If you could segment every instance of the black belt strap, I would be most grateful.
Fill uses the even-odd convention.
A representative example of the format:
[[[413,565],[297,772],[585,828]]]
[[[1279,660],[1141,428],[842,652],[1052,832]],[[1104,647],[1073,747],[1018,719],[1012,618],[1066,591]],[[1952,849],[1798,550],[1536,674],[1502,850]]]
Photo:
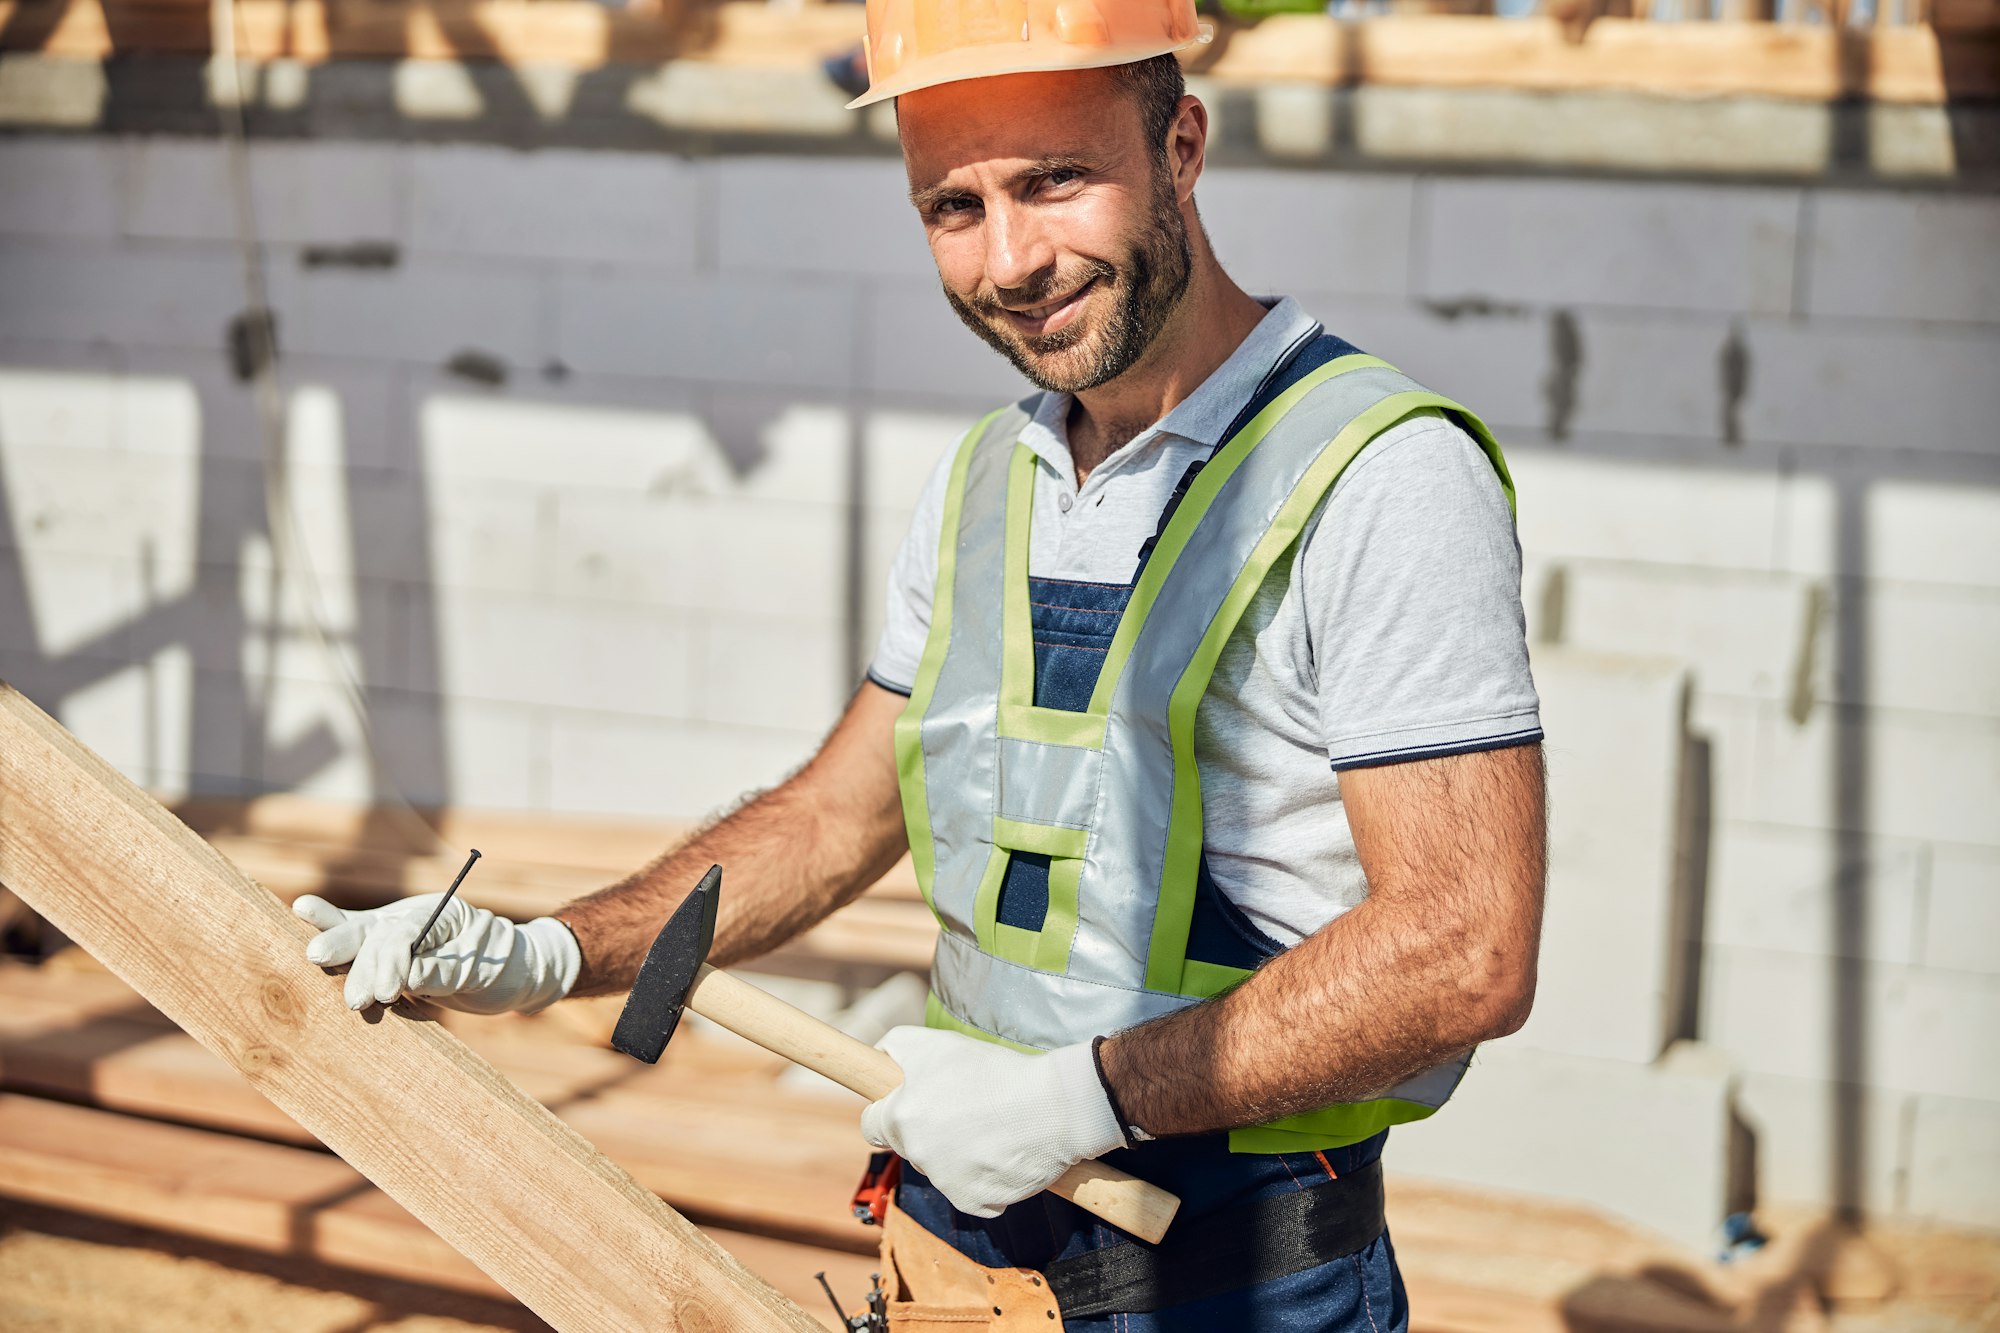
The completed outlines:
[[[1157,1247],[1128,1240],[1048,1265],[1043,1272],[1065,1318],[1153,1312],[1301,1272],[1364,1249],[1385,1231],[1383,1183],[1379,1159],[1334,1181],[1288,1193],[1274,1195],[1177,1225]]]

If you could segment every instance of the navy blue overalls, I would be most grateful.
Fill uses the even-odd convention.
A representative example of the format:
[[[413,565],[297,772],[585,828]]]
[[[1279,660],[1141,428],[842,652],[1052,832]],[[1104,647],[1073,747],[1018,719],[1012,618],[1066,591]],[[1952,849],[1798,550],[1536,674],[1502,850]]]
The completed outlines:
[[[1407,1328],[1406,1298],[1387,1232],[1356,1253],[1302,1271],[1157,1311],[1064,1319],[1065,1329],[1125,1333],[1348,1333],[1390,1333]],[[1342,1148],[1295,1154],[1231,1154],[1226,1133],[1161,1140],[1111,1152],[1103,1161],[1170,1190],[1183,1199],[1176,1226],[1271,1193],[1319,1188],[1378,1160],[1387,1132]],[[1105,1246],[1138,1243],[1065,1200],[1047,1192],[1014,1205],[992,1220],[961,1213],[918,1171],[905,1163],[896,1204],[914,1220],[980,1265],[1040,1268]],[[1035,649],[1034,703],[1042,707],[1084,712],[1133,585],[1029,579]],[[1251,969],[1281,950],[1215,886],[1205,861],[1200,866],[1188,957]],[[1030,930],[1040,929],[1048,900],[1048,859],[1016,852],[1002,886],[997,919]],[[1358,349],[1321,332],[1274,370],[1224,436],[1225,440],[1310,369]],[[1200,464],[1183,479],[1160,522],[1161,532]]]

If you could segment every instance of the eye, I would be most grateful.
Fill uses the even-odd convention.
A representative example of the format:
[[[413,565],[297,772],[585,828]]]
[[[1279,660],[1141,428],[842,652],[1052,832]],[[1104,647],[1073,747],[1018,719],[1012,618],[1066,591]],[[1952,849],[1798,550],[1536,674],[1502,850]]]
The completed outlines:
[[[1082,169],[1074,167],[1060,167],[1052,170],[1046,175],[1045,180],[1050,187],[1060,187],[1068,185],[1082,179],[1084,175]]]
[[[931,204],[929,211],[931,218],[938,221],[950,220],[975,210],[978,206],[978,201],[967,196],[946,197]]]

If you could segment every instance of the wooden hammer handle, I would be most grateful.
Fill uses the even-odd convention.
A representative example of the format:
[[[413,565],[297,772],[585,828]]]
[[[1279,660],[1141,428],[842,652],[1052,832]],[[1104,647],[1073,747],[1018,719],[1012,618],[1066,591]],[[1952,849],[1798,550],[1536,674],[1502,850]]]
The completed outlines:
[[[890,1056],[736,977],[703,964],[685,1000],[686,1008],[778,1055],[817,1072],[874,1102],[901,1085],[903,1073]],[[1156,1244],[1163,1236],[1181,1202],[1174,1194],[1095,1160],[1077,1163],[1048,1189],[1129,1233]]]

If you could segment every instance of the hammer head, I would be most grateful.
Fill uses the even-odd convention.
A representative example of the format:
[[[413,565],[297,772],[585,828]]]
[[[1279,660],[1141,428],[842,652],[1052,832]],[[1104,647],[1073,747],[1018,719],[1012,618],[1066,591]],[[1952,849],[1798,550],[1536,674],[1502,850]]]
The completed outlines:
[[[678,1025],[688,993],[712,945],[722,867],[712,866],[693,892],[671,916],[654,941],[642,964],[610,1041],[613,1048],[649,1064],[657,1062]]]

